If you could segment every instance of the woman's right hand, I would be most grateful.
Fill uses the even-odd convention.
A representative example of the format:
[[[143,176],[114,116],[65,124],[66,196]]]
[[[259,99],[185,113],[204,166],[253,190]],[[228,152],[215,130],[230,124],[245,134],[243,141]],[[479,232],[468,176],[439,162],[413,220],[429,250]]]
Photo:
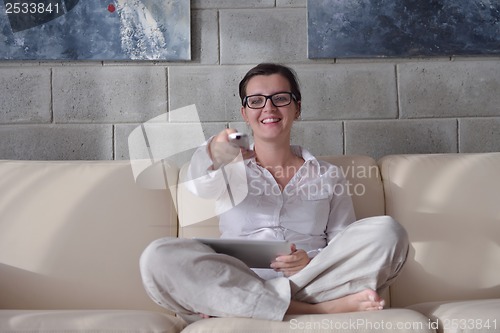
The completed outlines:
[[[254,154],[253,150],[247,150],[243,148],[238,147],[230,143],[229,138],[229,134],[238,132],[234,129],[229,128],[222,131],[213,138],[210,143],[208,150],[213,163],[213,168],[216,169],[220,168],[220,166],[228,164],[232,162],[241,151],[243,159],[253,158]]]

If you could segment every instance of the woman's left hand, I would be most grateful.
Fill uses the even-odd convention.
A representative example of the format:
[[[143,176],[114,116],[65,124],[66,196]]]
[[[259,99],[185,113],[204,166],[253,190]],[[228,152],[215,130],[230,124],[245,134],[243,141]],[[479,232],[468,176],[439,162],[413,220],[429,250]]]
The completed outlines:
[[[291,250],[291,254],[287,255],[283,255],[276,258],[276,261],[271,264],[271,269],[272,267],[275,271],[282,272],[287,277],[291,276],[295,274],[304,268],[310,261],[310,259],[305,251],[301,249],[297,251],[295,244],[292,244]]]

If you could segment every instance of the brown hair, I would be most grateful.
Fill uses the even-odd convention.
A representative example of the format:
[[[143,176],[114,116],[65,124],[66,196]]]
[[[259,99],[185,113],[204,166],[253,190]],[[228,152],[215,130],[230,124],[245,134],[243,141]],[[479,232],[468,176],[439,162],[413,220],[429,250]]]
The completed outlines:
[[[295,95],[297,102],[301,100],[301,94],[297,76],[294,70],[286,66],[280,64],[268,63],[262,63],[249,70],[239,84],[239,93],[243,106],[244,99],[246,96],[246,88],[249,81],[252,77],[259,75],[266,75],[279,74],[286,78],[289,83],[291,88],[291,92]]]

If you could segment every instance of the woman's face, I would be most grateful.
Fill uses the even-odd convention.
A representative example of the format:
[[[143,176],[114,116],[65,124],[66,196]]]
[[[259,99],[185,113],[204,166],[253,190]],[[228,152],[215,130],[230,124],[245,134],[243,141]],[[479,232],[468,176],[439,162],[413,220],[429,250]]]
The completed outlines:
[[[257,109],[249,108],[247,105],[241,108],[242,115],[246,122],[251,126],[255,140],[262,140],[269,141],[276,140],[280,138],[287,140],[289,142],[291,130],[294,120],[298,118],[300,114],[300,103],[293,100],[289,105],[277,107],[273,105],[270,99],[267,99],[264,107]],[[248,82],[246,88],[246,96],[259,94],[269,96],[281,92],[291,92],[290,84],[286,78],[279,74],[272,74],[270,75],[258,75],[251,78]]]

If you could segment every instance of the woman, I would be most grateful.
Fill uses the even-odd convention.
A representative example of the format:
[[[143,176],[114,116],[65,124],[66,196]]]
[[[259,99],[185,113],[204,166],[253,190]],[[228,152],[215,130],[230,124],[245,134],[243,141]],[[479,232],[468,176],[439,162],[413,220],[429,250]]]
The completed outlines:
[[[336,166],[318,160],[303,148],[289,145],[292,125],[301,115],[301,93],[294,73],[290,68],[275,64],[260,64],[249,71],[240,83],[241,114],[253,131],[254,145],[253,150],[242,149],[248,193],[242,202],[227,210],[228,185],[224,180],[242,179],[224,173],[224,166],[229,165],[240,151],[229,143],[228,135],[235,129],[227,129],[212,138],[194,154],[188,174],[194,179],[201,179],[192,189],[197,195],[217,197],[221,208],[220,221],[221,237],[260,239],[285,239],[293,243],[290,254],[278,257],[270,266],[271,274],[267,271],[251,270],[235,258],[214,253],[210,248],[193,240],[165,238],[152,243],[145,251],[141,259],[141,270],[145,287],[149,294],[157,303],[184,316],[198,313],[204,316],[233,316],[277,320],[282,320],[285,314],[312,314],[378,310],[384,308],[384,301],[379,295],[396,277],[406,259],[408,244],[406,231],[389,216],[369,218],[356,222],[351,198],[346,191],[338,191],[346,184]]]

